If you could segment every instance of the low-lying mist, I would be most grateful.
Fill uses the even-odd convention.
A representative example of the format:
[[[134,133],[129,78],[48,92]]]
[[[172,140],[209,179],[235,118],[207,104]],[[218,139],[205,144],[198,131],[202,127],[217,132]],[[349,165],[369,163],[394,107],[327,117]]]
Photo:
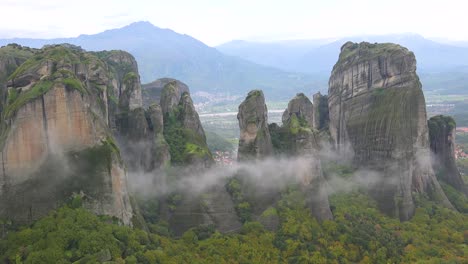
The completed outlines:
[[[327,148],[318,154],[297,156],[278,156],[246,162],[236,162],[232,165],[215,165],[209,168],[202,169],[194,166],[180,167],[156,170],[149,173],[139,172],[129,172],[128,179],[130,191],[142,197],[155,197],[164,196],[173,192],[179,192],[188,195],[197,195],[213,187],[226,185],[228,179],[234,177],[241,177],[258,189],[267,190],[279,190],[292,184],[312,185],[319,184],[325,179],[328,195],[338,192],[349,192],[361,187],[365,188],[385,181],[385,184],[394,184],[398,183],[398,177],[386,178],[381,172],[364,169],[356,169],[350,166],[348,162],[343,162]],[[336,167],[346,167],[351,172],[346,175],[342,175]]]

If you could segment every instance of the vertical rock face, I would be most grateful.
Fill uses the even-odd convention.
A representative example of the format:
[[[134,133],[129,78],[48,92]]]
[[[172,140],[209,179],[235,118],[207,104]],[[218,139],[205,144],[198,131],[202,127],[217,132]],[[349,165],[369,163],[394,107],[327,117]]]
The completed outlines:
[[[328,127],[329,119],[328,100],[328,96],[324,95],[323,95],[319,92],[313,95],[313,112],[314,116],[313,121],[313,128],[320,130],[324,129]]]
[[[319,141],[318,132],[312,128],[313,124],[313,106],[310,100],[303,94],[299,94],[289,102],[288,106],[283,115],[283,125],[281,133],[283,133],[282,138],[288,140],[286,148],[286,152],[293,156],[304,158],[306,163],[309,168],[303,175],[299,175],[301,180],[301,184],[303,191],[306,195],[307,203],[310,208],[313,215],[320,220],[332,219],[333,217],[330,208],[324,178],[318,153],[319,147]]]
[[[164,134],[169,146],[172,164],[180,166],[188,166],[191,172],[199,172],[212,166],[214,162],[212,155],[207,146],[205,133],[200,121],[199,116],[195,109],[187,86],[179,81],[171,79],[162,79],[151,84],[156,85],[164,84],[160,98],[161,110],[163,114]],[[206,189],[201,193],[194,193],[189,186],[176,191],[182,198],[172,209],[164,208],[162,214],[176,236],[181,235],[190,228],[200,226],[213,225],[219,232],[229,232],[238,230],[241,226],[236,214],[232,201],[223,184],[219,183]],[[190,174],[182,173],[179,177],[194,177]],[[157,124],[161,124],[161,120],[158,120]]]
[[[443,193],[431,167],[424,95],[416,71],[416,62],[414,54],[405,48],[394,44],[372,44],[363,42],[359,44],[348,42],[342,46],[338,62],[334,66],[329,82],[329,98],[330,132],[337,150],[343,154],[351,155],[356,165],[378,171],[382,174],[379,183],[370,187],[384,212],[398,216],[402,220],[408,220],[414,213],[414,205],[412,193],[429,193],[443,201],[447,206],[451,206]]]
[[[165,78],[156,81],[155,83],[158,85],[160,84],[164,86],[161,92],[160,98],[160,102],[163,113],[164,114],[168,113],[178,106],[181,99],[181,96],[185,93],[190,93],[187,85],[179,81],[174,79]]]
[[[238,161],[244,161],[264,157],[273,154],[273,146],[272,146],[270,134],[268,126],[267,108],[265,102],[263,92],[259,90],[254,90],[249,93],[245,100],[240,104],[237,118],[239,122],[240,131],[240,135],[238,153]]]
[[[282,120],[283,124],[289,121],[294,113],[298,118],[299,116],[305,121],[306,121],[308,126],[312,127],[314,123],[314,108],[312,102],[302,93],[300,93],[288,103],[288,108],[283,112]]]
[[[205,133],[200,121],[198,113],[196,111],[189,93],[187,86],[179,81],[168,81],[161,93],[160,105],[164,118],[164,135],[169,145],[173,164],[178,165],[188,165],[203,168],[213,165],[214,161],[211,153],[207,146]]]
[[[138,73],[138,67],[136,61],[132,55],[123,51],[103,51],[97,53],[97,56],[109,65],[109,70],[111,71],[113,79],[111,83],[115,94],[119,100],[119,106],[125,110],[132,110],[143,106],[142,93],[140,82],[140,77]]]
[[[429,119],[428,124],[429,130],[430,146],[434,156],[433,168],[440,179],[454,187],[456,189],[468,195],[468,189],[464,182],[456,165],[455,154],[455,132],[456,124],[454,119],[449,116],[438,115]]]
[[[189,89],[187,85],[175,79],[167,78],[160,78],[162,79],[157,79],[157,80],[147,84],[142,85],[142,88],[144,92],[145,90],[143,97],[143,103],[145,106],[149,106],[154,103],[159,103],[161,97],[162,91],[165,85],[171,82],[175,83],[175,85],[179,87],[180,91],[181,94],[185,92],[189,92]]]
[[[2,113],[1,134],[1,144],[2,170],[0,180],[0,216],[20,222],[28,222],[45,215],[49,210],[59,206],[73,195],[80,194],[83,198],[84,205],[98,214],[106,214],[120,218],[125,224],[129,224],[132,213],[126,186],[126,175],[119,151],[114,142],[108,126],[107,88],[112,78],[105,64],[96,56],[77,47],[60,45],[45,47],[21,65],[10,75],[8,85],[8,96]]]

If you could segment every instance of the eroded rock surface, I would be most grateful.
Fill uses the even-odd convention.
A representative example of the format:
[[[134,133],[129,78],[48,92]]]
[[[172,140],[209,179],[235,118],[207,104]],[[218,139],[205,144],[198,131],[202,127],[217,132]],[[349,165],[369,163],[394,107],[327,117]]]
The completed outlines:
[[[180,87],[180,91],[181,95],[184,92],[189,92],[189,89],[187,85],[175,79],[169,78],[160,78],[162,79],[157,79],[157,80],[147,84],[142,85],[142,88],[144,92],[143,97],[143,102],[145,106],[149,106],[154,103],[158,103],[159,104],[160,102],[162,91],[165,85],[171,82],[175,82],[176,86]]]
[[[164,79],[161,83],[165,83],[160,97],[161,111],[164,116],[164,134],[169,146],[173,166],[188,168],[188,172],[175,173],[182,180],[186,177],[196,177],[192,174],[203,176],[204,171],[215,164],[211,153],[207,146],[205,133],[200,121],[199,116],[195,109],[187,86],[179,81],[171,79]],[[212,226],[222,233],[234,232],[240,229],[241,224],[236,214],[233,203],[223,184],[219,183],[212,186],[208,186],[199,192],[194,192],[190,185],[175,191],[175,195],[179,194],[181,198],[176,205],[168,205],[168,198],[162,211],[163,219],[168,221],[172,231],[178,236],[191,228],[199,226]]]
[[[240,132],[238,155],[238,161],[244,161],[254,159],[262,158],[273,154],[273,150],[268,125],[267,109],[263,92],[259,90],[254,90],[249,92],[245,100],[240,104],[237,118],[239,122]]]
[[[303,94],[299,94],[289,102],[288,107],[283,115],[283,126],[282,128],[283,138],[289,139],[289,146],[286,150],[292,157],[300,157],[305,159],[305,164],[308,168],[303,174],[299,176],[301,182],[301,186],[306,197],[306,201],[313,215],[319,220],[325,220],[333,218],[330,208],[328,198],[325,182],[321,166],[321,162],[318,153],[320,146],[320,141],[317,130],[313,128],[314,120],[313,106],[310,100]],[[300,111],[291,111],[291,109],[297,109]]]
[[[46,47],[38,51],[11,74],[8,83],[8,97],[2,112],[1,142],[2,170],[0,179],[0,215],[16,221],[26,223],[42,217],[50,210],[59,206],[75,195],[82,195],[84,206],[99,214],[106,214],[119,218],[126,224],[130,224],[132,213],[127,191],[126,174],[119,150],[115,144],[108,125],[107,88],[113,79],[105,63],[93,54],[74,46],[57,45]]]
[[[322,130],[328,128],[329,118],[328,101],[328,97],[327,95],[323,95],[319,92],[313,95],[313,112],[314,116],[313,121],[313,128],[317,129],[318,130]]]
[[[429,119],[428,124],[429,130],[430,146],[434,156],[433,166],[437,176],[440,179],[447,183],[456,189],[468,195],[468,189],[464,182],[456,165],[455,154],[455,135],[456,124],[454,119],[449,116],[438,115]]]
[[[381,178],[370,188],[384,212],[397,216],[402,220],[408,220],[414,213],[413,193],[428,193],[440,200],[447,206],[451,207],[440,187],[431,166],[425,102],[419,79],[416,73],[416,60],[414,54],[407,49],[395,44],[348,43],[342,46],[338,62],[334,66],[329,82],[329,96],[328,100],[330,120],[330,132],[337,150],[343,155],[351,158],[358,167],[371,169],[379,172]]]

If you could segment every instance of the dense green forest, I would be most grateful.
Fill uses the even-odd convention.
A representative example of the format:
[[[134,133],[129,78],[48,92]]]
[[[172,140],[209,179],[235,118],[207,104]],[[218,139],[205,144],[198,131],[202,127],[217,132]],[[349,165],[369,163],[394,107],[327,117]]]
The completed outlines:
[[[148,232],[140,229],[120,225],[112,218],[94,215],[81,207],[81,202],[77,198],[32,225],[13,228],[8,221],[2,221],[4,238],[0,242],[1,262],[12,263],[98,263],[102,262],[113,263],[468,263],[468,215],[456,212],[439,206],[422,197],[418,201],[419,206],[414,217],[405,223],[381,214],[371,198],[359,191],[335,194],[330,197],[331,206],[335,219],[331,221],[317,222],[306,208],[303,195],[293,187],[284,191],[275,213],[279,215],[281,222],[279,229],[275,232],[267,231],[259,222],[246,222],[239,234],[219,234],[210,225],[189,230],[179,238],[172,237],[165,224],[151,225]],[[18,229],[8,233],[7,229]]]

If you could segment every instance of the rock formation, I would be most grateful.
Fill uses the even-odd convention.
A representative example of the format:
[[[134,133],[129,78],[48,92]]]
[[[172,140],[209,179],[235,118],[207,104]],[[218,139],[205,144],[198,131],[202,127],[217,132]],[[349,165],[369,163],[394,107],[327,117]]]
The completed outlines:
[[[114,142],[112,134],[108,126],[108,93],[112,83],[118,82],[109,72],[107,64],[94,54],[86,52],[75,46],[57,45],[44,47],[22,64],[10,75],[8,85],[8,95],[2,115],[1,132],[1,142],[2,170],[0,180],[0,215],[21,222],[29,222],[42,216],[74,195],[78,194],[83,197],[84,206],[99,214],[107,214],[121,219],[125,223],[129,225],[132,213],[127,190],[126,174],[119,150]]]
[[[438,115],[429,119],[428,124],[429,130],[430,146],[434,156],[433,166],[437,176],[446,183],[458,190],[468,195],[468,189],[464,182],[456,165],[455,154],[455,132],[456,124],[454,119],[449,116]]]
[[[414,54],[405,48],[395,44],[372,44],[364,42],[359,44],[348,42],[342,46],[338,62],[334,66],[329,82],[329,99],[330,131],[337,151],[353,160],[355,165],[377,171],[382,177],[375,186],[370,186],[371,192],[378,201],[383,211],[389,214],[397,216],[402,220],[408,220],[414,213],[413,193],[429,193],[433,198],[438,197],[446,206],[452,207],[443,193],[431,167],[425,101],[416,71],[416,60]]]
[[[314,116],[313,121],[313,128],[317,129],[318,130],[322,130],[328,128],[329,119],[328,100],[328,96],[324,95],[323,95],[319,92],[313,95],[313,112]]]
[[[185,92],[189,92],[189,89],[187,85],[175,79],[169,78],[160,78],[162,79],[157,79],[157,80],[147,84],[142,85],[143,93],[143,103],[145,107],[149,106],[154,103],[159,103],[160,101],[162,91],[165,85],[171,82],[175,83],[175,85],[180,88],[178,89],[182,92],[181,93]]]
[[[188,165],[203,168],[213,165],[214,161],[211,153],[207,146],[205,133],[200,121],[198,113],[196,111],[186,85],[178,81],[174,80],[167,83],[162,90],[161,95],[160,103],[164,119],[164,135],[169,145],[170,149],[171,157],[173,164],[178,165]]]
[[[333,219],[328,200],[328,194],[326,190],[324,178],[318,153],[319,148],[320,150],[318,131],[312,128],[313,122],[313,106],[310,100],[303,94],[299,94],[289,102],[288,106],[283,115],[283,125],[281,133],[285,134],[281,137],[289,140],[288,145],[285,150],[290,155],[294,157],[301,157],[305,159],[309,168],[303,175],[299,175],[301,182],[301,186],[307,198],[307,203],[310,208],[313,215],[320,220]],[[294,111],[294,109],[300,109],[300,111]]]
[[[161,110],[164,117],[164,134],[169,146],[173,165],[187,167],[190,172],[178,172],[174,177],[181,180],[195,172],[202,172],[213,165],[214,161],[211,153],[207,146],[205,133],[200,121],[199,116],[195,109],[187,86],[179,81],[171,79],[163,79],[152,83],[164,83],[160,98]],[[167,220],[172,230],[176,236],[182,235],[187,230],[194,227],[212,225],[219,231],[224,233],[240,230],[241,224],[235,212],[233,203],[223,183],[208,186],[202,193],[193,193],[189,186],[176,191],[168,196],[180,195],[180,200],[175,204],[169,204],[167,197],[163,203],[162,213],[163,219]]]
[[[268,125],[267,109],[264,97],[263,92],[259,90],[254,90],[249,93],[245,100],[240,104],[237,118],[239,122],[240,132],[238,155],[238,161],[245,161],[264,157],[273,154],[273,150]]]
[[[296,97],[289,101],[287,109],[283,112],[282,119],[283,124],[288,123],[291,119],[293,115],[300,118],[306,122],[306,126],[312,127],[314,123],[314,107],[311,101],[302,93],[298,93]]]
[[[170,112],[179,105],[181,98],[184,93],[190,93],[187,85],[179,81],[174,79],[165,78],[156,81],[155,83],[161,83],[163,86],[160,97],[160,103],[162,108],[163,114],[169,113]]]
[[[318,154],[319,145],[318,138],[318,132],[312,128],[313,120],[313,104],[303,93],[299,94],[289,102],[288,107],[283,114],[283,125],[272,124],[265,128],[267,122],[266,109],[263,94],[259,91],[252,91],[239,108],[238,120],[241,131],[241,140],[239,144],[239,161],[248,160],[254,158],[265,158],[274,154],[283,155],[299,160],[302,168],[296,171],[290,171],[286,172],[292,183],[299,183],[306,199],[306,203],[317,220],[333,219],[330,209],[324,179]],[[275,186],[264,186],[252,180],[241,172],[237,178],[242,188],[242,195],[251,206],[252,216],[255,220],[260,221],[267,228],[271,230],[275,229],[279,220],[274,210],[283,187],[280,183]]]

